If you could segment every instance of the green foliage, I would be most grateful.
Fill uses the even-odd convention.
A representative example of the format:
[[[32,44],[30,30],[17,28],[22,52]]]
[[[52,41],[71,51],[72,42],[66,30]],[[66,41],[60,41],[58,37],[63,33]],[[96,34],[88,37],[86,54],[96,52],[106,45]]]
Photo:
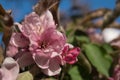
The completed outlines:
[[[108,54],[109,58],[104,56],[104,52],[101,51],[100,47],[94,44],[85,44],[84,47],[85,53],[88,58],[92,64],[99,72],[107,77],[109,77],[109,71],[112,61],[109,59],[110,57]]]
[[[26,72],[20,73],[18,76],[17,80],[33,80],[33,78],[32,74],[28,71]]]
[[[111,44],[105,44],[107,43],[103,44],[102,43],[102,47],[106,52],[107,53],[112,53],[113,52],[113,48],[109,45]]]
[[[78,60],[77,65],[78,65],[80,70],[81,70],[83,75],[85,75],[85,76],[90,74],[92,71],[92,67],[90,63],[86,57],[82,52],[78,57]]]
[[[78,66],[74,66],[68,71],[70,72],[68,72],[71,77],[71,80],[83,80],[81,76],[79,71]]]
[[[75,37],[78,42],[85,43],[89,43],[90,41],[88,37],[84,36],[77,36]]]

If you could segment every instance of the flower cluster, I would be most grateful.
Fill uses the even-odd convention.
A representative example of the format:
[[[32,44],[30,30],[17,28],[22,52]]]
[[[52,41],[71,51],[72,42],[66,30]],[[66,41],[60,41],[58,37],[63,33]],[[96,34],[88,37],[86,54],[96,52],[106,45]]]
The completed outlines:
[[[109,80],[120,80],[120,65],[117,65],[114,70],[113,75],[110,79],[109,77]]]
[[[60,32],[56,29],[56,25],[54,22],[53,17],[50,11],[46,11],[43,15],[40,16],[33,12],[27,16],[26,16],[24,21],[21,24],[17,23],[16,23],[18,26],[18,30],[19,28],[20,32],[13,32],[7,51],[7,56],[11,57],[15,57],[13,58],[16,59],[20,67],[25,67],[30,65],[34,63],[36,63],[38,67],[42,70],[44,74],[51,76],[59,74],[61,70],[61,68],[60,66],[65,64],[67,63],[72,64],[76,62],[77,61],[77,57],[80,51],[80,49],[79,48],[75,48],[71,47],[66,42],[66,36]]]

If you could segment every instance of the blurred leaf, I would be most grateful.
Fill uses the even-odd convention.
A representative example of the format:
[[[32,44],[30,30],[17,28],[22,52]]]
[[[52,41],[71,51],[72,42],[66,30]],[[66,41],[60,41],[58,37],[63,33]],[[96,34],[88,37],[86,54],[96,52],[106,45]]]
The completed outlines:
[[[92,70],[92,69],[91,65],[87,59],[82,52],[78,57],[78,64],[81,68],[82,66],[82,70],[84,67],[84,73],[86,74],[90,74]],[[83,73],[82,72],[82,74],[83,74]]]
[[[69,75],[71,76],[72,80],[83,80],[80,74],[79,70],[77,66],[73,66],[69,71]]]
[[[109,69],[111,65],[112,61],[108,60],[110,59],[105,58],[105,56],[104,56],[102,51],[101,51],[100,47],[96,46],[98,45],[90,44],[85,44],[84,47],[86,56],[87,56],[90,61],[93,65],[95,67],[96,67],[97,70],[101,73],[107,77],[109,77],[109,72],[108,74],[109,70]]]
[[[73,33],[77,36],[87,36],[86,32],[83,31],[79,29],[76,29],[75,33]]]
[[[89,38],[85,36],[75,36],[75,37],[77,41],[82,43],[86,43],[90,42]]]
[[[66,30],[66,36],[69,36],[73,31],[73,29],[68,29],[70,30]]]
[[[18,76],[17,80],[33,80],[33,78],[32,74],[28,71],[26,72],[20,73]]]
[[[67,41],[68,43],[72,43],[74,40],[74,36],[70,37],[67,37]]]
[[[101,46],[101,50],[105,58],[107,58],[111,63],[112,61],[112,57],[108,54],[111,54],[113,52],[113,48],[108,44],[104,43],[106,44],[102,44]]]
[[[112,53],[113,52],[113,48],[108,44],[103,44],[102,47],[107,53]]]

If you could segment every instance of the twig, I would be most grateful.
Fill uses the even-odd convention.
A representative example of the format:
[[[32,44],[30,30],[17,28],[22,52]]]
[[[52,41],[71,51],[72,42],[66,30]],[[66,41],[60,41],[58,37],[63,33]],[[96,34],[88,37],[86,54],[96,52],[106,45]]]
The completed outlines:
[[[119,11],[120,7],[120,0],[117,0],[115,9],[111,12],[106,15],[103,21],[102,28],[106,28],[105,27],[110,25],[119,15],[120,17],[120,9]]]
[[[87,13],[83,19],[80,23],[81,25],[84,24],[89,21],[97,18],[102,17],[108,12],[111,12],[111,10],[106,8],[102,8],[88,13]]]
[[[4,32],[3,37],[2,39],[5,45],[5,50],[6,51],[7,45],[8,47],[9,41],[12,33],[12,29],[11,31],[13,24],[13,19],[10,15],[10,13],[6,12],[2,6],[0,4],[0,22],[1,26],[0,26],[3,30],[3,34]],[[6,54],[6,53],[5,51],[4,53],[4,57]]]

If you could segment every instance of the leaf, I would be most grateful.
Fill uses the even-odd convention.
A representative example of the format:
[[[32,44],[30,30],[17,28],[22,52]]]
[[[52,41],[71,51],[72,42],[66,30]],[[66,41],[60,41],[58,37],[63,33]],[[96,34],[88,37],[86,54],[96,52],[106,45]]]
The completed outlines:
[[[26,72],[20,73],[17,78],[17,80],[33,80],[33,78],[32,74],[28,71]]]
[[[106,44],[102,44],[101,48],[102,47],[103,54],[104,52],[104,57],[111,61],[112,61],[112,58],[109,54],[113,53],[113,49],[110,45],[105,43]]]
[[[78,57],[78,63],[79,67],[81,67],[83,71],[84,69],[84,72],[82,73],[89,74],[92,72],[92,67],[90,63],[86,57],[82,52]]]
[[[101,51],[100,47],[96,46],[98,45],[90,44],[85,44],[84,47],[85,53],[88,58],[94,67],[101,73],[107,77],[109,77],[109,72],[108,74],[109,70],[109,69],[111,65],[112,61],[108,59],[104,56],[102,51]]]
[[[85,36],[77,36],[75,37],[77,41],[82,43],[86,43],[90,42],[89,38]]]
[[[103,44],[102,47],[108,54],[113,52],[113,48],[108,44]]]
[[[74,66],[68,71],[70,72],[68,72],[72,79],[70,80],[83,80],[79,72],[78,67],[79,66]]]

